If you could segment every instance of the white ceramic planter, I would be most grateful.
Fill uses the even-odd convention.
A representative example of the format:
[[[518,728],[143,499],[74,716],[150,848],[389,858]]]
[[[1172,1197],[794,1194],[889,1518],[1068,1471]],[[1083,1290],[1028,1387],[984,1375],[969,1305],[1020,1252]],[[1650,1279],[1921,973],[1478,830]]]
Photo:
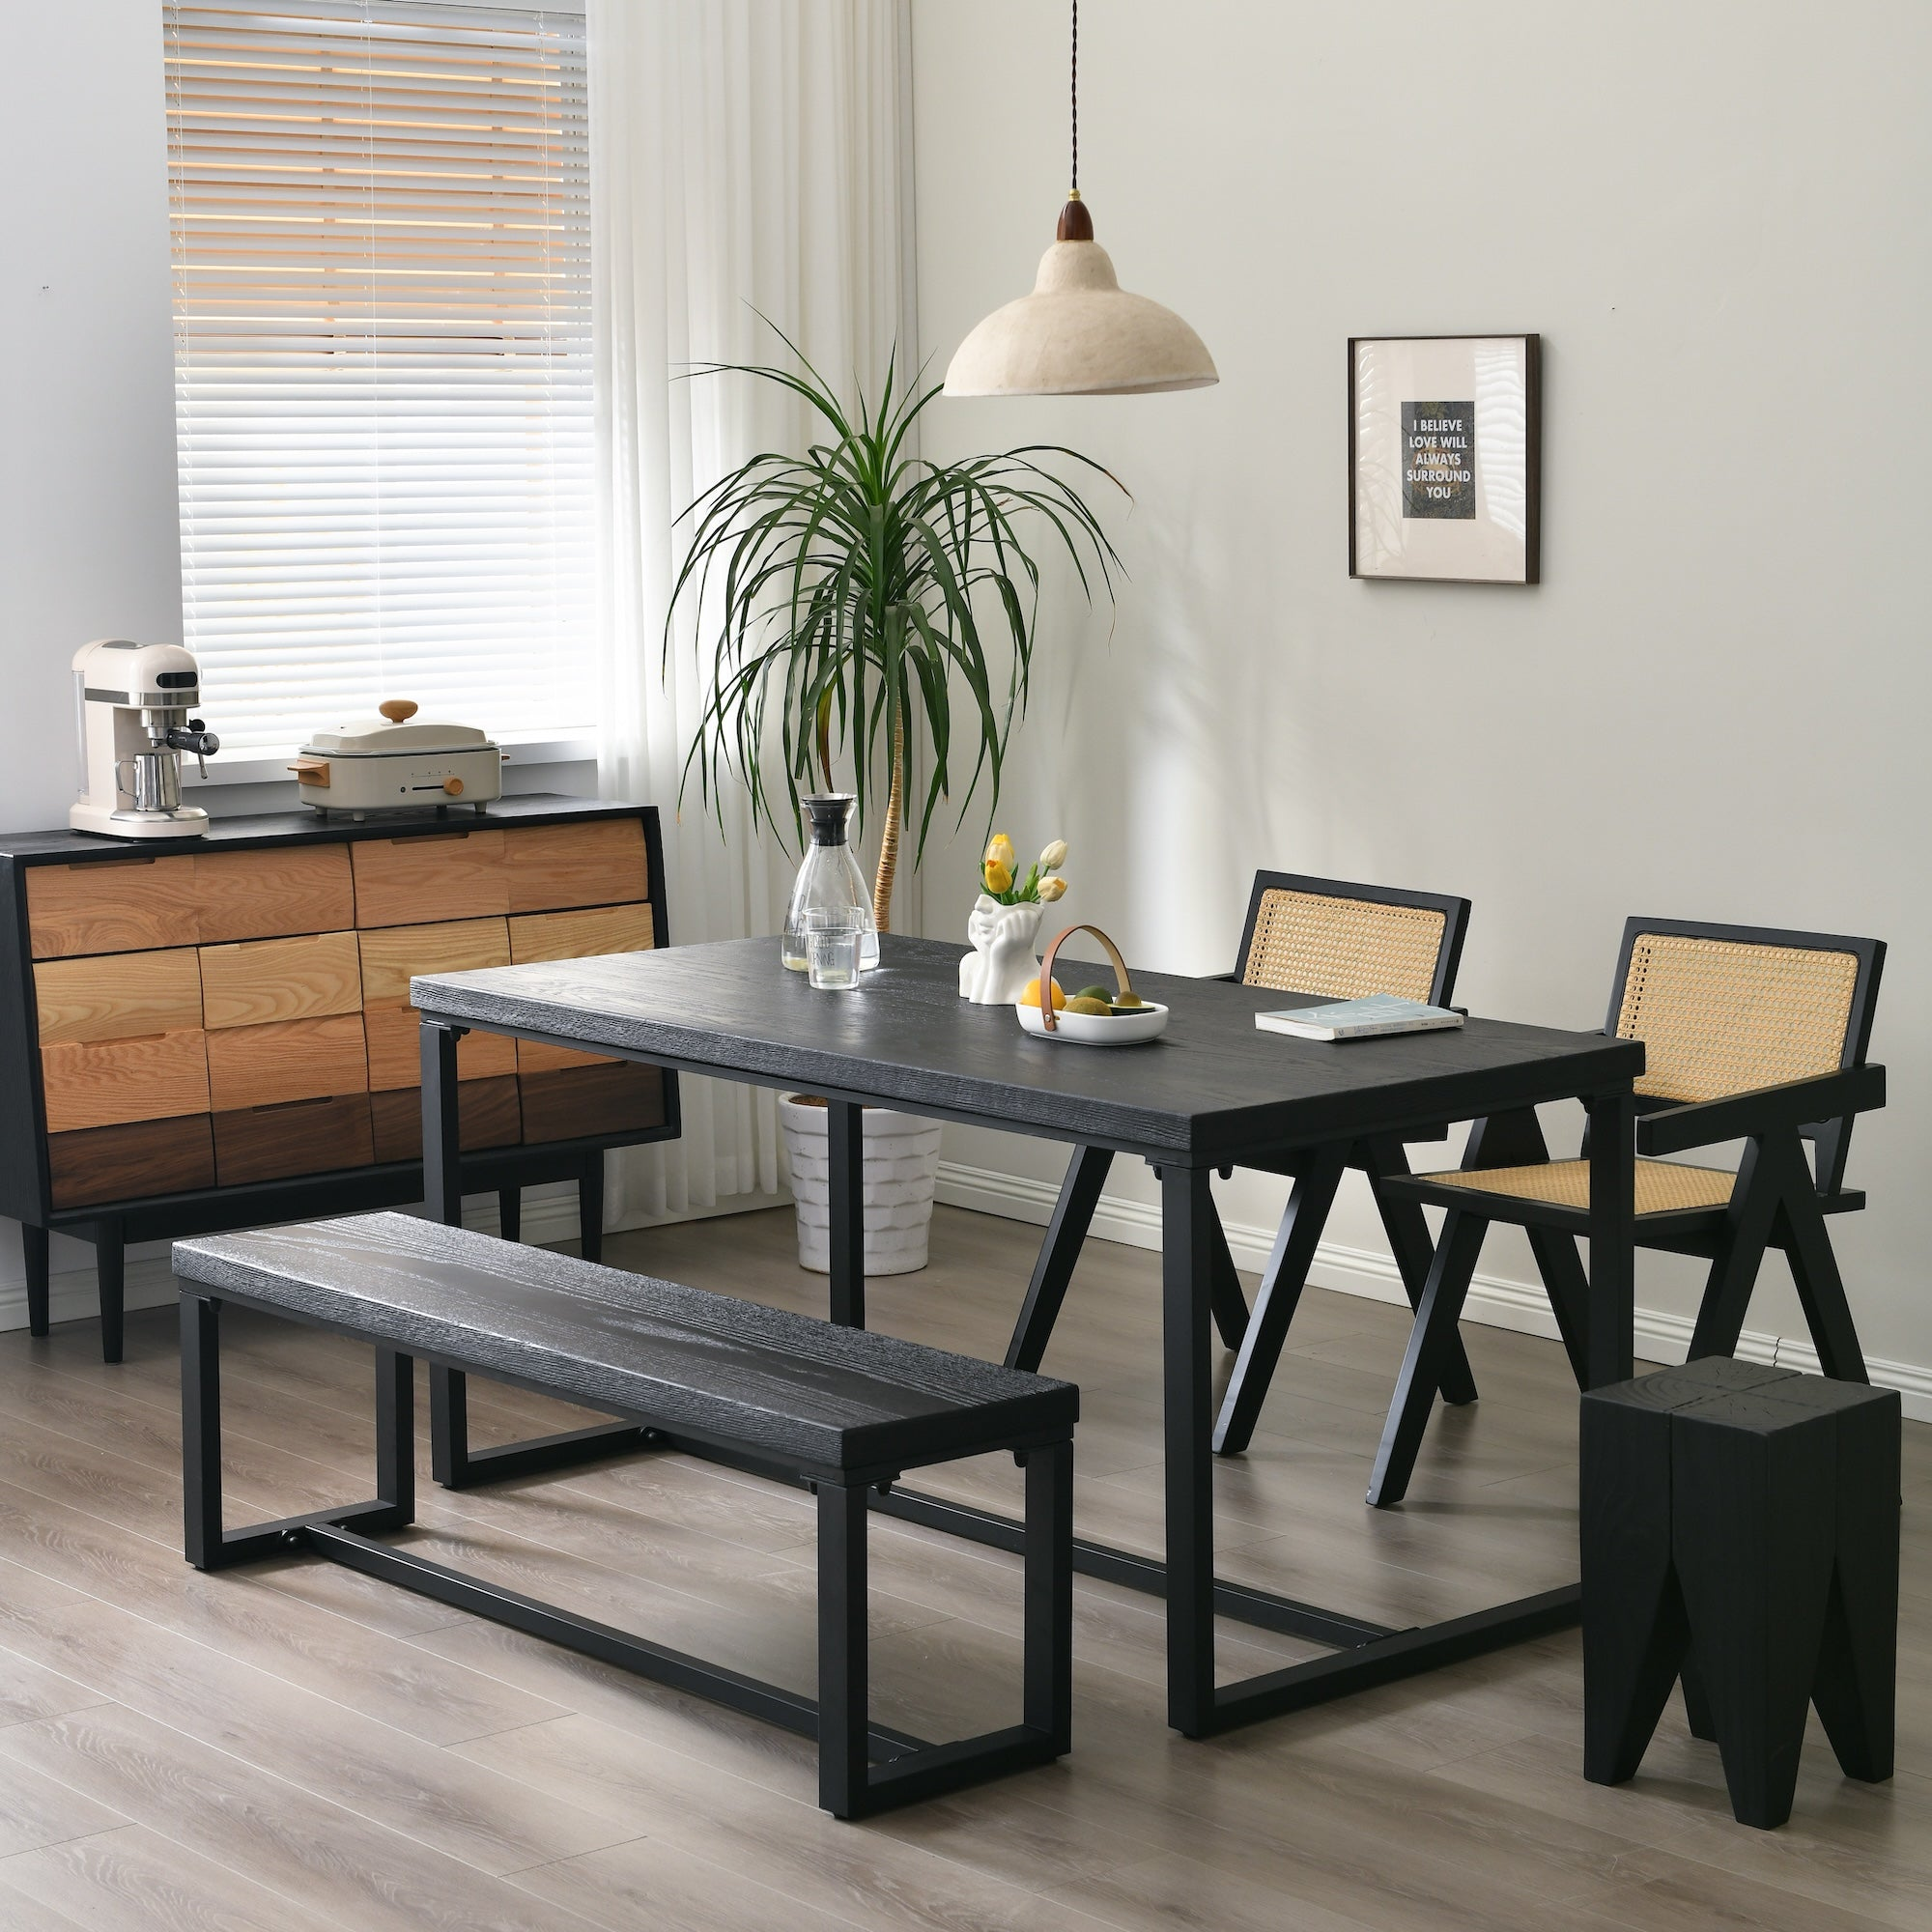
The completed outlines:
[[[914,1272],[927,1265],[929,1230],[943,1132],[939,1122],[883,1108],[867,1107],[864,1112],[865,1269],[868,1276]],[[779,1109],[796,1211],[800,1266],[811,1271],[829,1272],[829,1177],[826,1108],[781,1094]]]

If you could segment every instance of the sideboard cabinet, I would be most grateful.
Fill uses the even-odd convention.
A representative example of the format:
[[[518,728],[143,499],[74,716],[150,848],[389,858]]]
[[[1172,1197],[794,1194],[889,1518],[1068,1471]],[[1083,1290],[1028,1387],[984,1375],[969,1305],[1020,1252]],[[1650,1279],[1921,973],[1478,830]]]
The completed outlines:
[[[645,949],[667,943],[662,852],[656,809],[536,796],[412,820],[324,821],[307,812],[217,820],[202,838],[133,845],[64,831],[0,838],[0,1212],[22,1222],[32,1331],[47,1331],[49,1231],[88,1237],[97,1249],[104,1356],[120,1359],[126,1243],[408,1203],[422,1198],[418,1028],[408,995],[412,975]],[[604,1151],[678,1132],[676,1076],[622,1062],[473,1033],[459,1051],[465,1187],[498,1192],[505,1234],[517,1237],[523,1186],[575,1179],[584,1253],[600,1247]]]

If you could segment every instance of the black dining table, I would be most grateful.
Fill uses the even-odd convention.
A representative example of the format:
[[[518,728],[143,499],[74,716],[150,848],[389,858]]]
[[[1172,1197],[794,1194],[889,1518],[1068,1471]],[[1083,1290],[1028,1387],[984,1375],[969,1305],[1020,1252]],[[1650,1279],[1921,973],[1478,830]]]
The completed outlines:
[[[958,945],[888,934],[879,965],[855,991],[818,991],[781,962],[777,938],[758,938],[429,976],[412,981],[421,1018],[425,1171],[429,1210],[452,1226],[461,1221],[457,1041],[471,1029],[751,1084],[813,1093],[828,1101],[832,1321],[864,1325],[863,1108],[869,1104],[1145,1158],[1158,1174],[1162,1229],[1165,1560],[1080,1541],[1075,1566],[1166,1599],[1168,1722],[1198,1738],[1531,1638],[1577,1620],[1577,1584],[1406,1631],[1215,1577],[1212,1528],[1212,1309],[1227,1252],[1209,1188],[1214,1172],[1309,1150],[1577,1098],[1588,1111],[1591,1199],[1587,1363],[1592,1387],[1630,1378],[1633,1370],[1634,1081],[1644,1068],[1640,1042],[1472,1017],[1460,1028],[1331,1044],[1258,1030],[1257,1011],[1299,1003],[1293,995],[1219,980],[1135,973],[1136,989],[1172,1009],[1165,1033],[1145,1044],[1110,1049],[1026,1035],[1009,1008],[976,1006],[957,997]],[[432,1374],[432,1441],[438,1479],[457,1485],[565,1464],[611,1449],[628,1424],[482,1450],[469,1443],[462,1376]],[[1314,1639],[1330,1653],[1236,1683],[1215,1684],[1212,1624],[1217,1615]],[[872,1507],[1012,1549],[1020,1525],[999,1514],[895,1488]]]

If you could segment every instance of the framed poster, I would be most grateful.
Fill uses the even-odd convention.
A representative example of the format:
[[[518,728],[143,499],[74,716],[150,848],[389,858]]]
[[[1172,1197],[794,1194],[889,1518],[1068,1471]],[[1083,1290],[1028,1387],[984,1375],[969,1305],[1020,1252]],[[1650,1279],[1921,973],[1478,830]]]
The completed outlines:
[[[1349,339],[1350,497],[1350,572],[1352,577],[1518,583],[1540,581],[1540,337],[1530,334]]]

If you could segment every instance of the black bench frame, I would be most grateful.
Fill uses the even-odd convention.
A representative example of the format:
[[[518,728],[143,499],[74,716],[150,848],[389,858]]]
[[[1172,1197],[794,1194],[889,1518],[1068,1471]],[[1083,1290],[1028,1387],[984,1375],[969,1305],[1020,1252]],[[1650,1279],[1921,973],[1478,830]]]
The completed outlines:
[[[376,1344],[377,1485],[374,1499],[234,1529],[223,1527],[218,1319],[224,1301],[365,1342],[367,1333],[224,1289],[213,1294],[183,1282],[181,1329],[185,1555],[204,1572],[303,1550],[676,1689],[753,1715],[818,1742],[819,1804],[839,1818],[860,1818],[1051,1762],[1071,1748],[1072,1439],[1068,1432],[1009,1444],[1025,1472],[1023,1701],[1020,1724],[939,1746],[869,1721],[867,1518],[871,1492],[888,1492],[898,1468],[830,1472],[675,1435],[634,1409],[618,1429],[582,1432],[582,1437],[627,1433],[633,1445],[672,1449],[813,1489],[817,1501],[818,1692],[816,1699],[639,1637],[376,1539],[409,1527],[414,1517],[414,1357]],[[555,1398],[560,1391],[492,1369],[489,1378]],[[434,1371],[463,1371],[474,1365],[450,1356],[424,1356]]]

